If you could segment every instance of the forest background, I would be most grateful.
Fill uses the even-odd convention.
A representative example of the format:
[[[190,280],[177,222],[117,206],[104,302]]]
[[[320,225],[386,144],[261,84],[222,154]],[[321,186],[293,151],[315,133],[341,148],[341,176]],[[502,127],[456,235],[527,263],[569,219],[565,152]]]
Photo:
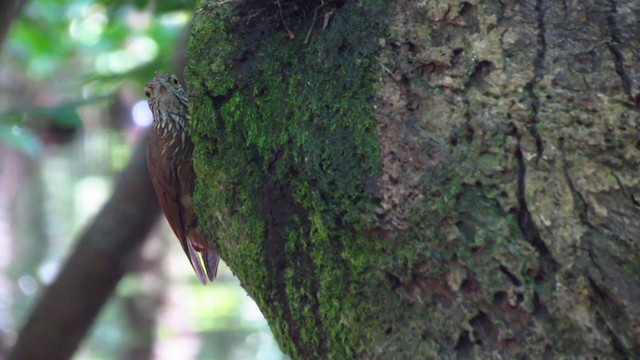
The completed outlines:
[[[39,0],[35,1],[6,2],[0,28],[5,29],[0,66],[0,359],[14,345],[22,325],[45,287],[53,281],[75,244],[76,239],[93,219],[110,195],[117,175],[125,167],[150,124],[151,118],[143,92],[144,84],[157,72],[176,72],[184,66],[184,55],[194,1],[143,1]],[[74,358],[79,359],[153,358],[210,359],[284,359],[258,307],[246,294],[226,266],[222,266],[214,286],[203,287],[198,283],[167,223],[163,220],[156,224],[149,239],[129,262],[131,272],[121,281]],[[204,306],[203,298],[217,299]]]

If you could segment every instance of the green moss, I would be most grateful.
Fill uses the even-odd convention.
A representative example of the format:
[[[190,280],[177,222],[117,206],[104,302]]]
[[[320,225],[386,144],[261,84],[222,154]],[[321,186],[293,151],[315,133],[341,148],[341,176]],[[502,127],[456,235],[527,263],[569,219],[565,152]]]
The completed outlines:
[[[504,190],[476,187],[475,181],[507,183],[514,181],[513,173],[502,174],[508,160],[491,151],[477,159],[469,159],[466,151],[452,154],[449,163],[427,171],[420,186],[425,198],[412,208],[409,228],[384,239],[373,236],[375,202],[367,185],[374,183],[381,170],[380,151],[372,105],[381,68],[378,64],[378,36],[383,37],[383,0],[363,3],[347,2],[336,14],[327,30],[317,29],[317,37],[308,44],[286,38],[276,26],[226,32],[233,18],[225,6],[199,12],[194,21],[187,72],[195,149],[194,162],[198,178],[195,200],[202,227],[214,237],[222,256],[265,315],[281,348],[295,359],[376,357],[378,351],[399,344],[424,358],[437,355],[449,338],[453,349],[459,325],[476,315],[475,308],[490,305],[496,292],[505,290],[505,278],[498,268],[501,263],[518,276],[536,256],[521,236],[515,216],[503,214],[500,202]],[[481,288],[473,305],[465,304],[468,310],[450,314],[438,311],[427,286],[423,293],[412,294],[410,290],[419,267],[421,279],[431,280],[446,293],[448,285],[442,281],[455,263],[462,263]],[[491,148],[503,148],[507,138],[498,136],[491,139]],[[306,34],[310,24],[303,21],[293,32]],[[526,255],[514,260],[513,252]],[[420,308],[417,302],[430,304]]]
[[[203,10],[194,19],[187,72],[192,116],[192,135],[195,144],[194,161],[198,179],[195,198],[198,215],[203,227],[215,238],[221,254],[266,316],[281,347],[294,358],[313,358],[318,349],[327,348],[331,358],[346,358],[365,348],[371,329],[362,325],[362,333],[351,330],[350,324],[371,322],[366,301],[377,288],[371,279],[383,280],[380,274],[368,274],[379,262],[378,242],[364,232],[371,227],[373,202],[365,187],[382,170],[371,102],[378,73],[376,32],[384,31],[380,23],[383,1],[372,1],[363,6],[349,3],[342,7],[326,30],[317,29],[317,37],[307,45],[300,40],[290,41],[275,27],[269,27],[259,43],[243,43],[237,32],[227,33],[230,7],[220,6],[213,11]],[[245,50],[257,58],[251,66],[233,61]],[[294,31],[302,35],[311,26],[308,22]],[[305,346],[300,348],[290,340],[295,337]],[[355,26],[369,31],[352,31]]]
[[[384,13],[384,1],[351,1],[336,9],[325,30],[316,25],[311,43],[301,41],[312,26],[310,16],[284,16],[298,39],[286,38],[275,2],[251,1],[207,6],[196,14],[189,51],[188,77],[195,149],[194,160],[198,177],[196,199],[198,215],[203,227],[216,241],[222,255],[265,314],[282,349],[294,358],[434,358],[456,354],[456,342],[468,331],[477,338],[467,355],[487,356],[479,340],[504,356],[505,347],[482,340],[483,333],[497,333],[499,338],[512,334],[527,355],[541,357],[551,348],[576,350],[585,345],[567,333],[579,335],[557,301],[557,278],[567,290],[577,289],[573,259],[568,279],[535,243],[537,216],[555,209],[536,210],[544,196],[557,196],[551,204],[572,201],[594,221],[597,214],[588,210],[589,196],[563,195],[543,188],[536,176],[548,166],[563,162],[567,178],[579,179],[596,171],[574,169],[593,153],[579,152],[581,137],[564,135],[556,144],[555,140],[571,120],[580,119],[573,135],[599,123],[567,104],[552,109],[550,100],[535,109],[527,104],[559,94],[543,89],[546,77],[525,83],[533,54],[499,41],[484,43],[499,32],[487,29],[499,19],[508,19],[498,1],[448,8],[435,1],[410,15],[411,4],[395,14]],[[413,206],[405,227],[390,230],[375,221],[372,185],[382,169],[372,103],[382,68],[409,82],[400,95],[422,100],[421,109],[391,114],[397,124],[429,134],[416,134],[414,145],[454,134],[456,143],[443,144],[443,158],[427,150],[419,154],[429,158],[417,190],[424,198]],[[603,143],[616,160],[634,157],[632,125],[607,127]],[[440,46],[448,52],[463,50],[453,66],[420,77],[418,65],[430,59],[424,52]],[[553,152],[531,164],[515,155],[536,149],[533,133],[541,133],[543,147],[559,145],[562,159]],[[498,62],[487,76],[474,77],[480,61],[493,60],[473,51],[473,47],[506,56],[504,68]],[[600,122],[625,120],[625,107],[617,106]],[[462,22],[433,25],[434,13],[440,21],[445,11],[454,18],[459,11]],[[596,309],[608,319],[617,317],[613,301]],[[598,184],[614,190],[621,179],[604,176]],[[401,21],[418,26],[410,29],[403,24],[386,29],[379,21]],[[632,275],[638,266],[626,263],[618,270]],[[390,44],[378,58],[379,37]],[[557,252],[570,247],[555,242],[549,249]],[[544,115],[562,122],[547,127]],[[439,86],[443,79],[457,87]],[[604,268],[615,269],[615,258]],[[297,3],[312,9],[312,2]],[[592,241],[604,241],[597,233]],[[589,237],[580,234],[581,245]],[[372,234],[386,232],[383,239]],[[381,105],[381,111],[395,111]]]

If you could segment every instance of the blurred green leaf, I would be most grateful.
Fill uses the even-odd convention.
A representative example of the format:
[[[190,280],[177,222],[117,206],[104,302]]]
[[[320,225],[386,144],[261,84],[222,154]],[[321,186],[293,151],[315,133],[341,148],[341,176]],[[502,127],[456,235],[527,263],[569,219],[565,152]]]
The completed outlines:
[[[24,152],[30,156],[35,157],[40,153],[41,147],[40,141],[38,139],[31,131],[17,125],[8,124],[4,123],[0,123],[0,142],[5,143]]]
[[[82,122],[76,111],[76,105],[68,103],[58,106],[46,108],[40,107],[34,109],[32,115],[38,118],[45,117],[50,119],[60,126],[67,128],[79,128],[82,126]]]
[[[155,9],[153,10],[157,13],[163,13],[180,10],[189,9],[193,9],[195,4],[195,0],[175,0],[171,1],[159,1],[154,3]],[[111,8],[117,9],[121,8],[125,6],[133,6],[138,9],[143,9],[149,6],[149,0],[105,0],[101,2]]]

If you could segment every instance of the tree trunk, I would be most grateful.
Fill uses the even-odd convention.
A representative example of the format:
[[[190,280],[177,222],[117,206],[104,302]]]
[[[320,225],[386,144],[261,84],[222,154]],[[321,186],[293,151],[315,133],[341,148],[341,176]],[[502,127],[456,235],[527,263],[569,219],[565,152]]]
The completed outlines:
[[[397,1],[246,1],[201,4],[194,19],[187,71],[196,148],[194,158],[198,179],[196,198],[199,216],[229,265],[266,316],[282,349],[296,359],[538,358],[637,358],[640,354],[640,82],[640,4],[636,1]]]

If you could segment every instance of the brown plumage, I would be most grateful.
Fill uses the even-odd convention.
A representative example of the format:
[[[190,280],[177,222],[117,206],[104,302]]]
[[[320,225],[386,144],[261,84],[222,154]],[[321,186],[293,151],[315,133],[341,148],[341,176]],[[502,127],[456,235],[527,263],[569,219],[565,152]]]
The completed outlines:
[[[192,162],[193,144],[189,135],[188,101],[185,93],[175,76],[170,74],[158,74],[146,85],[145,92],[154,120],[150,133],[147,154],[149,174],[161,207],[170,225],[180,242],[201,283],[206,284],[207,279],[211,281],[215,278],[219,261],[219,257],[207,238],[198,227],[192,196],[194,191],[195,175]]]

